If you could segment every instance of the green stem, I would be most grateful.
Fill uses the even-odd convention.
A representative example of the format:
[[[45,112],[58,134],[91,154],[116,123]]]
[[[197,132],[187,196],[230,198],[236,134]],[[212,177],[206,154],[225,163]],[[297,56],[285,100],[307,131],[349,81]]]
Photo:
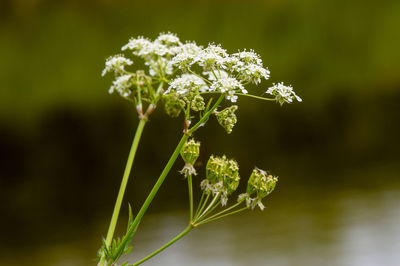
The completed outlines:
[[[132,166],[138,146],[146,121],[145,119],[141,119],[139,123],[135,134],[129,155],[126,165],[122,180],[113,212],[105,242],[108,248],[111,244],[112,240],[119,214],[123,198],[126,188],[127,184],[130,174]],[[105,257],[103,256],[101,260],[104,264]]]
[[[211,216],[204,220],[206,220],[211,219],[227,212],[233,209],[241,204],[243,202],[239,202],[235,204],[230,207],[219,212]]]
[[[200,208],[202,204],[204,199],[205,191],[203,190],[200,200],[195,213],[194,216],[194,217],[198,217],[197,216],[200,210]]]
[[[234,93],[237,95],[249,97],[258,99],[262,100],[271,101],[275,101],[275,99],[273,98],[266,98],[262,97],[249,94],[238,93]]]
[[[190,136],[186,134],[182,136],[182,137],[179,143],[175,149],[172,155],[164,169],[153,188],[146,199],[128,230],[126,234],[123,238],[119,247],[116,252],[116,254],[121,254],[121,250],[126,246],[136,232],[138,225],[149,206],[162,184],[173,165],[175,161],[179,155],[182,147],[188,138]],[[118,258],[113,258],[116,259]]]
[[[189,197],[190,213],[190,220],[188,221],[192,221],[193,217],[193,191],[192,180],[192,176],[193,175],[189,174],[187,180],[188,178],[188,191]]]
[[[201,216],[205,216],[204,217],[213,212],[219,205],[221,201],[219,199],[216,204],[210,209],[206,212],[203,212],[205,213]]]
[[[220,193],[217,193],[214,197],[212,201],[209,205],[204,211],[203,213],[202,213],[197,217],[195,223],[198,220],[210,211],[210,209],[214,206],[215,202],[219,199]]]
[[[197,212],[195,213],[197,213],[194,220],[197,220],[200,213],[202,213],[202,212],[206,205],[211,194],[211,192],[207,193],[207,196],[203,203],[201,207],[200,206],[199,204],[199,208]]]
[[[190,226],[188,226],[188,227],[173,239],[167,243],[157,250],[150,254],[144,258],[133,264],[133,266],[135,266],[139,265],[153,257],[164,250],[171,245],[177,241],[188,233],[194,228]]]
[[[218,99],[216,102],[209,111],[205,113],[203,117],[188,131],[189,136],[190,135],[207,121],[209,117],[219,105],[225,96],[223,93]]]
[[[211,217],[204,220],[196,224],[196,226],[198,226],[215,220],[231,215],[238,213],[247,209],[248,209],[248,207],[244,207],[242,208],[237,210],[223,215],[218,216],[214,218],[211,218]]]
[[[222,94],[217,101],[213,106],[187,133],[183,135],[180,141],[174,151],[168,162],[157,181],[153,188],[149,194],[135,218],[128,230],[125,236],[122,238],[121,243],[117,249],[116,249],[114,260],[117,260],[120,255],[125,247],[132,238],[135,233],[140,222],[143,216],[147,210],[149,206],[165,179],[173,165],[180,153],[182,147],[192,133],[196,130],[206,121],[213,111],[217,108],[224,97]]]

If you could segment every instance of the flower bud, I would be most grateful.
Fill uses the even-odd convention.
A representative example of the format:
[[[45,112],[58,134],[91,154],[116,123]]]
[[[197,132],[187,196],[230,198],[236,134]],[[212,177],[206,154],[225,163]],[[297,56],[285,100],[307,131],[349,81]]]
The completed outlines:
[[[196,94],[191,101],[191,109],[194,111],[201,111],[205,109],[205,104],[204,99],[200,94]]]
[[[219,123],[226,131],[229,135],[231,133],[234,126],[237,122],[237,118],[234,112],[238,109],[238,105],[234,105],[227,108],[226,108],[220,112],[217,113],[216,116]]]
[[[250,195],[256,193],[258,198],[261,199],[265,197],[271,193],[274,189],[278,180],[278,178],[268,174],[268,173],[260,169],[256,168],[255,168],[252,173],[249,179],[247,189],[247,193]]]
[[[226,158],[225,156],[221,157],[217,157],[211,156],[210,157],[207,163],[206,170],[206,178],[213,184],[215,184],[221,181],[223,181],[223,173],[225,166],[225,162]]]
[[[239,166],[235,160],[228,160],[225,156],[217,157],[211,156],[207,164],[206,169],[206,173],[207,181],[203,183],[207,190],[211,191],[215,194],[220,193],[221,195],[221,201],[222,205],[225,205],[227,201],[229,195],[233,193],[238,187],[240,178],[239,173]]]
[[[185,102],[176,95],[174,94],[168,94],[163,97],[164,98],[165,106],[165,110],[168,115],[172,117],[178,117],[182,109],[185,105]]]
[[[193,139],[191,139],[185,143],[182,148],[180,153],[182,158],[186,164],[191,165],[193,166],[198,158],[199,157],[200,149],[200,142],[197,142]]]
[[[240,178],[239,173],[239,167],[236,161],[232,160],[230,160],[226,162],[226,163],[224,171],[224,177],[223,181],[224,185],[227,190],[228,194],[230,194],[234,192],[237,188],[238,187]]]

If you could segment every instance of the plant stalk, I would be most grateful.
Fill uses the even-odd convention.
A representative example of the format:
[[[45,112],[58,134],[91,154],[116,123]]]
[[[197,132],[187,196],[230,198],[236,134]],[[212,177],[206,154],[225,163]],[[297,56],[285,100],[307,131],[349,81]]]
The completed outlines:
[[[153,257],[164,250],[171,245],[180,239],[188,233],[193,229],[193,227],[189,225],[188,227],[173,239],[167,243],[157,250],[150,254],[144,258],[133,264],[133,266],[135,266],[139,265]]]
[[[126,234],[122,239],[120,244],[115,254],[121,254],[122,249],[125,247],[132,238],[135,233],[140,222],[143,216],[147,210],[149,206],[165,179],[176,160],[180,153],[182,147],[185,143],[191,134],[206,122],[212,113],[219,105],[225,96],[226,95],[222,94],[215,103],[209,111],[205,113],[203,117],[191,128],[189,129],[187,133],[183,135],[180,141],[174,151],[168,162],[157,181],[153,188],[149,194],[135,218],[128,230]],[[112,259],[117,259],[116,257]]]
[[[212,218],[211,217],[204,220],[196,224],[196,226],[198,226],[209,222],[214,221],[221,218],[235,214],[248,209],[248,207],[244,207],[235,211],[233,211],[229,213],[225,214]]]
[[[192,174],[189,174],[187,180],[188,178],[188,188],[189,200],[190,216],[190,220],[188,221],[192,221],[193,219],[193,193],[192,178]]]
[[[129,155],[123,176],[118,194],[114,208],[111,220],[106,238],[105,242],[106,244],[106,248],[110,246],[112,241],[120,210],[122,202],[131,170],[132,166],[138,146],[146,121],[145,119],[141,119],[139,123],[134,137]],[[100,262],[100,266],[104,264],[105,257],[103,255]]]

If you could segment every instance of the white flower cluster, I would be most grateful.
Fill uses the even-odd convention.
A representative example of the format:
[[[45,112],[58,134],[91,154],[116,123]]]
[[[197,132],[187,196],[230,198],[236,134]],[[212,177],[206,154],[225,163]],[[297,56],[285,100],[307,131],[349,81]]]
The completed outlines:
[[[131,93],[131,92],[130,88],[133,86],[132,79],[132,75],[130,74],[126,74],[116,78],[109,90],[109,92],[110,94],[116,91],[122,96],[124,97],[128,97]]]
[[[300,102],[302,102],[302,99],[298,96],[295,93],[292,86],[286,86],[281,82],[282,83],[274,84],[265,92],[269,94],[275,96],[276,101],[280,103],[281,105],[286,102],[288,103],[292,103],[294,98],[295,99]]]
[[[114,55],[116,56],[109,57],[106,61],[104,70],[102,72],[102,76],[110,72],[114,72],[116,74],[120,73],[124,73],[125,71],[124,67],[127,65],[132,65],[133,63],[131,60],[126,58],[122,55]]]
[[[131,50],[133,54],[140,57],[144,59],[146,65],[149,66],[149,74],[153,76],[160,76],[171,75],[173,71],[173,67],[170,62],[171,58],[179,52],[178,48],[182,45],[177,36],[171,33],[162,33],[153,41],[143,37],[131,38],[127,44],[122,47],[123,51],[127,50]]]
[[[179,49],[174,49],[178,52],[170,61],[171,66],[178,68],[184,72],[192,72],[191,67],[196,64],[203,68],[203,75],[209,76],[207,79],[211,85],[207,88],[209,92],[220,92],[226,94],[226,98],[232,102],[236,102],[238,97],[236,93],[248,94],[247,90],[244,88],[244,84],[250,83],[259,84],[263,78],[268,80],[270,72],[262,66],[262,61],[259,56],[253,51],[243,51],[230,55],[220,45],[210,44],[204,49],[194,43],[187,43],[181,45]],[[178,91],[185,91],[189,88],[174,88]],[[198,76],[204,79],[200,74]],[[170,93],[171,89],[167,91]]]
[[[178,94],[183,95],[187,94],[190,90],[198,89],[201,93],[202,92],[209,90],[209,89],[203,79],[195,75],[191,74],[182,74],[182,75],[176,78],[171,82],[170,81],[170,86],[166,92],[165,90],[165,94],[166,94],[170,93],[172,89],[176,91]]]
[[[193,42],[182,43],[176,35],[171,33],[162,33],[153,41],[143,37],[131,38],[127,44],[122,47],[123,51],[129,50],[134,55],[140,57],[144,60],[145,65],[149,67],[148,73],[157,81],[169,81],[169,87],[163,94],[176,93],[179,95],[187,94],[191,90],[202,93],[211,92],[218,92],[224,94],[229,101],[236,102],[238,98],[238,93],[243,94],[248,93],[244,86],[250,83],[258,84],[264,79],[268,79],[270,75],[269,70],[263,66],[263,63],[259,55],[252,50],[245,50],[230,54],[218,44],[210,44],[204,48]],[[117,55],[107,59],[105,68],[102,73],[102,76],[110,72],[114,72],[117,78],[109,91],[115,91],[127,93],[128,89],[122,87],[124,83],[118,80],[118,76],[126,75],[125,66],[131,65],[133,62],[122,55]],[[279,83],[268,89],[267,93],[271,94],[276,97],[276,100],[282,104],[285,102],[292,102],[294,98],[301,102],[301,98],[294,94],[292,87],[285,86],[281,83]],[[174,75],[179,69],[180,75]]]
[[[249,93],[248,92],[238,80],[232,77],[227,77],[225,78],[221,78],[216,80],[210,87],[210,91],[219,91],[223,93],[227,93],[227,99],[233,101],[231,102],[236,102],[238,97],[235,93],[239,89],[241,93],[245,94]]]

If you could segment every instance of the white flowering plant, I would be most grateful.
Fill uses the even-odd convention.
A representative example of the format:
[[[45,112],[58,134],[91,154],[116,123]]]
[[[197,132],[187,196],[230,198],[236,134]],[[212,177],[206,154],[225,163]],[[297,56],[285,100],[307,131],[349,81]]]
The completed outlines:
[[[194,166],[200,152],[200,143],[193,139],[194,133],[207,123],[210,117],[215,117],[228,134],[232,132],[237,120],[235,113],[238,109],[238,104],[230,105],[219,111],[223,105],[237,102],[239,97],[251,97],[257,99],[277,102],[281,104],[302,101],[300,97],[296,95],[291,86],[286,86],[282,83],[274,84],[265,92],[273,97],[264,97],[250,94],[245,87],[250,84],[258,84],[269,79],[270,71],[264,67],[260,56],[252,50],[245,50],[230,54],[219,45],[210,44],[206,47],[199,46],[194,42],[183,42],[173,33],[162,33],[153,41],[143,37],[133,38],[122,47],[122,51],[143,60],[147,70],[130,71],[135,61],[122,54],[115,55],[107,59],[102,75],[110,73],[115,77],[109,91],[122,97],[135,105],[138,115],[139,121],[129,155],[107,234],[98,253],[99,259],[98,265],[118,265],[121,256],[131,251],[130,245],[141,220],[179,155],[181,156],[185,164],[181,172],[187,180],[189,199],[189,223],[185,230],[169,242],[146,257],[133,264],[125,262],[120,265],[139,265],[162,251],[196,227],[232,214],[257,207],[264,209],[262,200],[273,191],[278,179],[262,170],[255,168],[249,178],[246,191],[238,196],[236,203],[228,206],[228,198],[236,191],[240,180],[238,162],[224,156],[211,156],[206,164],[205,178],[200,184],[202,193],[198,204],[194,204],[192,177],[198,174]],[[128,180],[136,152],[145,126],[149,117],[159,105],[163,105],[166,113],[172,117],[183,116],[183,133],[179,142],[162,172],[136,216],[129,210],[129,219],[126,234],[118,239],[113,237]]]

